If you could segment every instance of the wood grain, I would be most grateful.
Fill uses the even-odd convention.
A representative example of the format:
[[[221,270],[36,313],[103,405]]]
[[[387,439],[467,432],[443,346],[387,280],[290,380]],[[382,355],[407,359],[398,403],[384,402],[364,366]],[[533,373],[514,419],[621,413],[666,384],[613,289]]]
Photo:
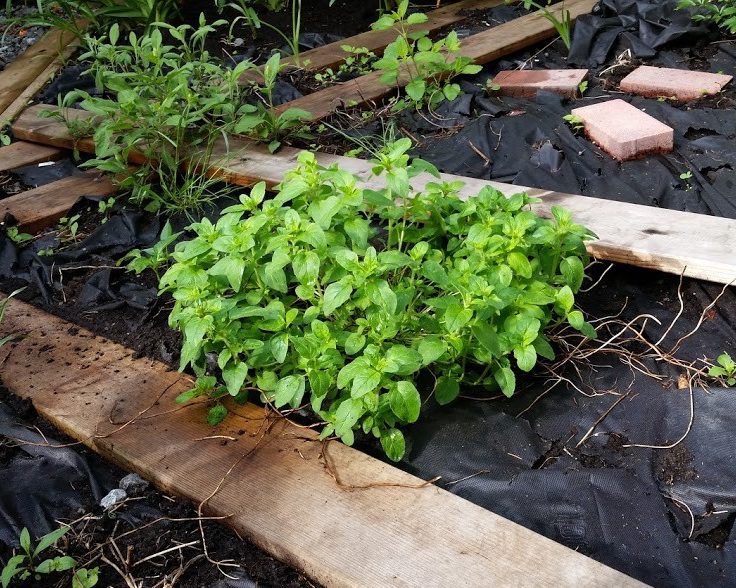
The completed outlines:
[[[342,49],[343,45],[357,48],[364,47],[380,55],[388,44],[396,40],[397,34],[396,30],[378,31],[371,30],[356,35],[306,51],[301,52],[299,63],[302,68],[311,71],[317,71],[338,66],[351,55]],[[466,10],[478,10],[490,8],[503,4],[505,0],[463,0],[426,13],[429,20],[420,26],[409,27],[409,30],[421,30],[434,31],[466,19],[460,13]],[[260,81],[259,70],[249,70],[240,78],[243,83],[250,81]],[[293,57],[287,57],[280,62],[284,65],[296,65]]]
[[[17,141],[7,146],[0,147],[0,172],[3,172],[25,166],[61,159],[66,155],[67,151],[63,149],[22,141]]]
[[[578,553],[380,461],[335,442],[324,448],[313,432],[275,419],[254,405],[241,406],[214,430],[206,425],[204,404],[197,404],[172,412],[173,398],[192,385],[188,378],[146,359],[134,359],[131,351],[14,299],[10,302],[0,333],[22,333],[26,336],[0,349],[3,382],[14,394],[31,399],[38,412],[60,429],[126,469],[138,472],[162,489],[198,504],[206,500],[204,513],[227,517],[227,523],[270,553],[328,587],[457,586],[521,586],[634,587],[642,584]],[[236,441],[205,439],[214,435],[232,436]]]
[[[469,57],[479,64],[484,64],[556,36],[557,31],[541,12],[537,11],[515,19],[483,32],[472,35],[462,40],[462,47],[459,55]],[[380,80],[381,72],[374,72],[369,74],[329,87],[279,106],[275,111],[280,112],[290,107],[303,109],[312,114],[312,120],[317,121],[326,117],[342,106],[353,106],[377,101],[394,91],[395,87],[385,85]],[[573,23],[578,16],[589,13],[596,4],[598,0],[568,0],[549,7],[549,12],[559,17],[562,9],[570,11],[570,18]],[[396,86],[403,87],[411,80],[405,71],[399,78]]]
[[[76,37],[73,32],[56,29],[51,29],[7,67],[0,72],[0,121],[9,122],[5,112],[34,81],[40,75],[56,61],[68,45],[73,42]]]
[[[524,191],[542,200],[534,209],[547,216],[552,205],[560,205],[571,211],[577,223],[587,225],[599,238],[587,244],[589,252],[598,258],[715,282],[728,284],[736,280],[736,220],[670,210],[513,185],[443,174],[445,180],[460,180],[466,183],[462,193],[466,196],[476,193],[484,186],[491,186],[508,195]],[[286,171],[294,168],[299,149],[283,148],[276,154],[270,154],[264,147],[236,137],[229,137],[226,148],[224,140],[214,149],[208,172],[229,182],[247,186],[264,179],[271,186],[278,184]],[[41,111],[52,107],[39,105],[26,110],[13,127],[14,134],[22,139],[70,149],[74,143],[64,125],[38,115]],[[322,165],[337,163],[357,176],[367,185],[376,185],[370,171],[370,163],[364,160],[326,154],[316,154]],[[75,144],[80,151],[94,152],[94,143],[85,138]],[[80,110],[68,110],[68,116],[80,118],[92,116]],[[412,183],[417,190],[430,178],[421,176]],[[140,163],[141,157],[134,155],[133,162]]]
[[[33,234],[53,225],[68,212],[78,199],[83,196],[108,196],[118,190],[109,179],[94,172],[88,172],[82,175],[67,177],[18,194],[4,199],[0,200],[0,218],[4,219],[9,216],[13,218],[20,229]]]

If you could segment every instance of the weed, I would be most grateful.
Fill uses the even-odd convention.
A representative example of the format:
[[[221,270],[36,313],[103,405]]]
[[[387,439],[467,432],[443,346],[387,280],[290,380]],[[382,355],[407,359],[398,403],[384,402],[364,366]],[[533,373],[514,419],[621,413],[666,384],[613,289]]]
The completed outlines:
[[[331,67],[315,74],[315,80],[324,85],[330,85],[342,80],[367,74],[372,71],[372,64],[376,59],[376,55],[371,51],[364,47],[354,47],[347,45],[342,45],[341,49],[349,55],[335,72]]]
[[[375,30],[397,29],[399,36],[385,48],[382,58],[373,64],[374,69],[382,72],[380,79],[384,84],[395,85],[401,79],[407,81],[405,91],[409,101],[417,107],[424,105],[435,107],[444,99],[453,100],[459,95],[461,90],[459,84],[451,83],[451,79],[461,74],[476,74],[483,68],[472,63],[472,59],[456,55],[460,50],[460,43],[456,32],[452,31],[445,37],[435,42],[430,39],[426,30],[410,31],[409,26],[419,25],[427,21],[427,16],[422,13],[407,14],[408,8],[408,0],[402,0],[395,11],[383,14],[371,27]],[[408,104],[403,100],[396,104],[398,109]]]
[[[201,383],[178,399],[183,402],[206,393],[241,395],[256,386],[275,407],[300,407],[306,402],[326,425],[321,437],[334,436],[351,445],[356,429],[377,436],[390,459],[399,460],[405,451],[400,425],[417,421],[422,401],[414,383],[421,369],[435,373],[434,398],[442,405],[454,400],[463,382],[500,390],[510,397],[517,386],[512,361],[523,373],[534,369],[538,356],[553,358],[554,352],[544,333],[548,327],[564,322],[592,337],[596,333],[573,303],[583,280],[586,257],[584,242],[592,234],[572,221],[570,213],[554,206],[549,221],[526,209],[533,200],[523,193],[508,198],[488,186],[466,201],[458,196],[463,182],[430,182],[417,194],[410,189],[411,178],[423,172],[439,175],[434,167],[420,160],[409,161],[410,140],[403,139],[384,147],[373,160],[373,174],[385,180],[383,189],[362,189],[358,178],[336,166],[320,167],[312,153],[301,152],[297,169],[287,173],[274,198],[267,200],[265,183],[258,184],[215,222],[205,219],[188,227],[197,236],[175,246],[174,262],[160,280],[161,291],[171,291],[176,302],[168,323],[183,333],[181,367],[192,366]],[[219,403],[213,419],[225,417]]]
[[[693,9],[692,19],[696,21],[707,22],[712,22],[717,26],[726,30],[731,34],[736,34],[736,0],[680,0],[677,8],[681,10],[686,9]]]
[[[267,143],[270,152],[274,152],[280,147],[283,137],[287,135],[304,138],[309,138],[304,122],[311,118],[311,114],[303,109],[289,108],[279,113],[274,109],[273,92],[278,75],[282,68],[279,54],[273,54],[263,68],[263,84],[257,88],[262,99],[255,104],[244,105],[241,110],[241,115],[234,129],[236,133],[244,134],[259,141]]]
[[[570,49],[571,45],[572,22],[569,10],[565,10],[563,0],[560,17],[558,19],[553,12],[548,8],[552,0],[547,0],[546,6],[534,0],[523,0],[523,5],[526,10],[534,8],[540,11],[546,20],[552,24],[568,50]]]
[[[11,226],[6,229],[6,234],[9,239],[15,243],[20,244],[30,240],[34,237],[30,234],[19,232],[19,228],[15,226]]]
[[[51,574],[72,570],[72,588],[91,588],[97,585],[99,568],[88,569],[84,568],[75,569],[76,561],[71,557],[62,555],[39,560],[43,553],[56,544],[68,531],[70,527],[62,527],[41,537],[34,548],[31,541],[30,534],[25,527],[21,532],[19,538],[21,552],[11,557],[0,573],[0,587],[7,588],[14,579],[23,582],[31,578],[40,581],[42,577]]]
[[[581,96],[585,94],[585,93],[588,89],[589,83],[587,80],[583,80],[578,86],[578,90]]]
[[[207,37],[225,21],[207,24],[201,15],[198,29],[185,25],[177,27],[162,24],[143,37],[130,32],[127,44],[120,42],[120,31],[117,25],[112,26],[107,37],[88,39],[89,51],[81,57],[92,62],[90,70],[99,90],[113,94],[114,98],[94,97],[83,91],[70,92],[64,99],[64,105],[81,100],[81,106],[95,115],[94,130],[96,157],[84,164],[119,176],[121,187],[131,190],[131,201],[153,211],[198,213],[205,201],[214,197],[209,191],[215,182],[198,174],[179,171],[195,152],[210,154],[216,140],[222,135],[232,131],[239,116],[248,110],[242,105],[246,92],[238,83],[238,79],[252,64],[244,61],[231,70],[213,62],[205,48]],[[134,172],[128,168],[128,158],[135,152],[142,154],[147,162]],[[162,30],[175,40],[176,45],[164,44]],[[66,121],[71,128],[76,121]],[[57,116],[63,117],[63,108]]]
[[[723,382],[728,386],[736,386],[736,363],[728,353],[725,352],[717,358],[717,365],[710,367],[708,374],[710,377],[715,378]]]
[[[573,114],[570,114],[563,116],[563,120],[571,127],[574,133],[578,133],[584,130],[584,122],[580,116]]]
[[[162,230],[160,236],[159,241],[151,247],[143,250],[138,249],[134,249],[127,253],[117,264],[120,265],[127,260],[126,268],[138,274],[148,269],[152,270],[158,278],[160,269],[166,265],[170,259],[170,250],[172,245],[181,234],[181,232],[174,233],[168,220]]]
[[[75,242],[78,240],[78,234],[80,214],[76,214],[69,217],[63,217],[59,219],[59,233],[58,235],[61,240],[69,239]]]

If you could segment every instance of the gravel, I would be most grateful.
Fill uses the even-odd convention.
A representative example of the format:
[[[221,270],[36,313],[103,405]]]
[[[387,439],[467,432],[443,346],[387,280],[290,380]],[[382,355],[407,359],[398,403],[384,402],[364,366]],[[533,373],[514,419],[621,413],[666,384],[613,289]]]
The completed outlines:
[[[7,65],[13,61],[44,34],[45,28],[37,26],[26,28],[20,23],[12,22],[16,19],[31,15],[35,13],[35,9],[28,7],[18,7],[13,10],[8,18],[4,11],[0,11],[0,70],[4,69]]]

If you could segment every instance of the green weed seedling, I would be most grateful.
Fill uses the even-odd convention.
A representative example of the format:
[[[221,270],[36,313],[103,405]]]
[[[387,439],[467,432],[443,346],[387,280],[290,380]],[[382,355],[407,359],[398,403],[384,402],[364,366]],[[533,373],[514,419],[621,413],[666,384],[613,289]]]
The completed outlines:
[[[167,221],[162,230],[160,236],[159,241],[150,248],[142,250],[138,249],[134,249],[129,252],[116,264],[120,265],[127,260],[126,268],[134,273],[139,274],[148,269],[152,270],[159,278],[159,271],[170,261],[170,252],[171,246],[181,234],[181,232],[174,233],[172,229],[171,224]]]
[[[680,0],[677,8],[681,10],[693,10],[692,20],[704,22],[710,22],[732,34],[736,34],[736,0]]]
[[[532,371],[539,357],[554,358],[554,350],[544,332],[564,322],[591,338],[597,334],[575,305],[575,293],[581,288],[587,259],[584,241],[592,236],[563,209],[553,206],[551,221],[538,216],[528,208],[534,200],[521,192],[509,198],[488,186],[465,201],[458,196],[463,182],[430,181],[419,193],[410,189],[411,179],[422,173],[440,176],[431,164],[409,158],[410,140],[401,138],[377,151],[371,161],[376,187],[365,190],[357,177],[335,165],[322,167],[311,152],[300,153],[297,168],[287,173],[274,196],[267,196],[265,183],[259,183],[216,220],[204,219],[189,226],[193,239],[176,244],[172,264],[160,280],[160,291],[172,293],[175,302],[168,324],[182,332],[181,369],[191,365],[199,384],[180,398],[180,402],[208,394],[217,399],[224,393],[240,398],[249,390],[260,390],[264,400],[279,408],[309,406],[325,425],[320,435],[353,444],[357,430],[376,437],[391,460],[400,460],[406,448],[401,426],[417,421],[423,401],[416,386],[420,370],[434,374],[435,388],[428,390],[442,406],[456,399],[462,384],[474,384],[511,396],[516,388],[516,371]],[[224,418],[225,406],[217,403],[211,421]]]
[[[72,575],[71,588],[91,588],[97,585],[99,568],[86,569],[80,568],[75,570],[76,562],[72,557],[62,555],[41,559],[44,553],[56,544],[68,531],[70,527],[62,527],[41,537],[36,545],[32,544],[29,531],[25,528],[21,531],[19,538],[21,552],[11,557],[0,573],[0,587],[7,588],[15,581],[24,582],[32,578],[38,582],[46,575],[71,571]]]
[[[281,146],[281,142],[286,135],[304,138],[310,138],[304,123],[311,118],[311,114],[305,110],[291,107],[280,113],[274,112],[273,92],[278,75],[282,68],[281,64],[280,55],[276,53],[270,57],[263,69],[263,85],[258,88],[262,99],[255,104],[244,105],[241,109],[239,118],[234,128],[236,133],[244,134],[259,141],[266,143],[270,152],[274,152]]]
[[[553,12],[548,8],[553,0],[547,0],[547,4],[541,4],[534,0],[523,0],[523,5],[526,10],[533,8],[539,10],[546,20],[548,20],[553,26],[568,50],[571,48],[571,44],[572,24],[570,12],[564,8],[564,0],[563,0],[560,18],[557,18]]]
[[[461,92],[460,85],[451,82],[452,78],[462,74],[476,74],[483,68],[472,63],[472,59],[457,55],[461,47],[456,31],[452,31],[445,37],[434,42],[430,38],[427,30],[410,31],[409,27],[425,23],[429,17],[422,13],[408,14],[409,0],[402,0],[395,11],[385,13],[371,26],[375,30],[397,29],[399,37],[385,48],[382,58],[373,64],[374,69],[381,72],[380,80],[386,85],[396,85],[400,78],[409,77],[405,89],[407,100],[402,100],[397,103],[395,109],[401,109],[412,103],[416,108],[425,105],[436,107],[443,99],[454,100]]]
[[[7,237],[12,241],[17,244],[21,244],[28,241],[33,239],[33,236],[31,234],[23,233],[19,231],[18,227],[14,226],[7,227],[6,233]]]
[[[584,129],[584,123],[582,119],[577,115],[571,114],[563,116],[563,120],[571,127],[574,133],[581,133]]]
[[[717,363],[709,369],[708,374],[710,377],[715,378],[723,382],[730,387],[736,386],[736,363],[728,353],[725,352],[716,359]]]

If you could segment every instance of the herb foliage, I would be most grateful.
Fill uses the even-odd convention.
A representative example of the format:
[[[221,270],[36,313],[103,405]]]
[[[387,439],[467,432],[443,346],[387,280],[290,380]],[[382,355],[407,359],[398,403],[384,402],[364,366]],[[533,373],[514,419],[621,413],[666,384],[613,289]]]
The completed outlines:
[[[459,196],[463,182],[430,182],[419,192],[412,191],[409,180],[425,170],[437,175],[434,167],[420,160],[409,161],[410,140],[404,138],[384,148],[373,161],[373,174],[386,184],[378,190],[361,187],[356,176],[336,166],[320,167],[312,153],[300,153],[298,167],[286,175],[275,196],[267,199],[265,183],[258,184],[235,205],[227,208],[215,223],[205,219],[190,226],[196,237],[176,245],[173,264],[161,278],[161,291],[171,291],[176,302],[168,323],[183,333],[181,368],[191,366],[200,378],[196,387],[180,397],[181,402],[209,392],[242,396],[243,389],[257,387],[275,407],[300,407],[306,403],[326,423],[321,437],[334,436],[351,445],[358,429],[378,437],[388,457],[398,461],[406,450],[400,426],[417,421],[423,403],[415,383],[420,370],[429,370],[435,377],[434,398],[442,405],[454,400],[465,383],[499,389],[510,397],[516,388],[515,367],[525,373],[533,369],[539,357],[555,357],[544,330],[565,321],[590,337],[596,333],[573,303],[583,280],[586,260],[584,242],[592,233],[572,222],[570,212],[555,207],[552,220],[543,219],[527,208],[534,200],[521,193],[509,198],[488,186],[464,202]],[[224,407],[217,405],[214,423],[224,417]]]

